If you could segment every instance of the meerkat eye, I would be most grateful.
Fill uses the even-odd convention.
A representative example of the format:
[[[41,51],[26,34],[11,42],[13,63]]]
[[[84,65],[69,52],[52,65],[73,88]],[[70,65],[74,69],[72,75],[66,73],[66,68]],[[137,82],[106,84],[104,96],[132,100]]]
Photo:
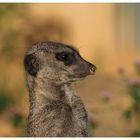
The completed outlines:
[[[64,62],[65,65],[71,65],[74,61],[74,55],[72,53],[66,52],[61,52],[56,54],[56,59],[60,61]]]

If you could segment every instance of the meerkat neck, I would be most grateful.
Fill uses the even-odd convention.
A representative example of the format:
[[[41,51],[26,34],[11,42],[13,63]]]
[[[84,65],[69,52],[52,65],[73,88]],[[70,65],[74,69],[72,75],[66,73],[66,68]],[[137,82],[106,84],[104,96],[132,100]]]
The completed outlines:
[[[71,104],[72,98],[72,97],[75,93],[74,92],[73,86],[72,88],[71,84],[66,84],[60,85],[58,86],[53,84],[49,82],[48,85],[46,82],[45,85],[41,84],[36,84],[36,86],[34,90],[30,90],[31,92],[29,93],[30,97],[29,95],[30,105],[30,111],[37,112],[43,108],[49,101],[53,101],[57,100],[69,102],[67,103]]]

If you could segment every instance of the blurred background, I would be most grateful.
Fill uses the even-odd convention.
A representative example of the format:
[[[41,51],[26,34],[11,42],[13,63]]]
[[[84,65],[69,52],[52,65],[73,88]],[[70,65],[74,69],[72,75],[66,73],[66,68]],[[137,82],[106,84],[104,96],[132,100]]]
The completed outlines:
[[[76,46],[81,54],[84,58],[97,66],[97,70],[95,76],[90,76],[86,79],[75,84],[76,90],[84,102],[89,115],[89,127],[93,136],[140,136],[140,25],[140,4],[93,4],[26,4],[22,4],[0,4],[0,136],[26,136],[26,120],[28,113],[28,93],[25,84],[23,61],[24,55],[27,49],[37,42],[50,40],[53,41],[57,41]]]

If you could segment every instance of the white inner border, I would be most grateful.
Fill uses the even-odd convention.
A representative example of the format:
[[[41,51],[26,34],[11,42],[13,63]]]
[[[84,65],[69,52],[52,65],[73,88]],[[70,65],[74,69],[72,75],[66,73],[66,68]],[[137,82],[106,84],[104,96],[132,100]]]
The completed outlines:
[[[46,140],[50,139],[48,140],[59,140],[57,139],[64,140],[68,139],[71,140],[75,139],[78,140],[85,140],[85,139],[89,140],[87,139],[92,140],[125,140],[123,139],[128,140],[135,140],[138,138],[130,137],[132,138],[128,137],[90,137],[86,138],[88,137],[82,138],[83,137],[79,138],[77,137],[73,138],[67,137],[66,138],[62,137],[56,137],[58,138],[54,137],[50,138],[46,137],[10,137],[6,138],[4,137],[0,137],[0,140],[2,139],[17,140],[25,139],[28,140],[26,139],[31,140],[36,140],[34,139],[42,140],[42,139]],[[140,139],[139,137],[138,139]]]
[[[0,4],[3,3],[140,3],[140,0],[0,0]],[[89,138],[75,138],[80,140],[83,139],[88,139],[99,140],[97,139],[103,140],[107,140],[109,139],[114,140],[118,139],[120,140],[124,139],[131,140],[135,140],[135,138],[129,137],[130,138],[126,137],[101,137],[103,138],[99,137],[93,137]],[[32,140],[36,138],[34,138],[24,137],[19,138],[19,137],[10,138],[0,137],[0,140],[3,139],[8,139],[13,140],[18,139],[16,140],[21,139],[28,139]],[[44,138],[47,139],[51,139],[55,140],[60,139],[66,140],[67,139],[74,139],[72,138]],[[43,138],[37,138],[38,139],[45,139]]]
[[[31,2],[38,3],[140,3],[140,0],[0,0],[0,3],[33,3]]]

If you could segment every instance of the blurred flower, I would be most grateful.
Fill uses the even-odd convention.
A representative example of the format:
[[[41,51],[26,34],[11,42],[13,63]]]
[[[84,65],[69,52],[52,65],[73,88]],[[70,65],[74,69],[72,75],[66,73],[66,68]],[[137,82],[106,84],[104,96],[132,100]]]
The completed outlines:
[[[97,122],[98,122],[97,114],[93,113],[89,114],[89,120],[94,123]]]
[[[104,91],[101,93],[101,97],[103,101],[110,101],[111,97],[111,93],[108,91]]]
[[[140,59],[136,59],[134,62],[135,65],[140,66]]]
[[[123,66],[119,66],[117,69],[118,73],[122,75],[123,74],[125,73],[125,70]]]
[[[125,82],[127,82],[128,86],[132,87],[136,86],[140,86],[140,80],[136,79],[129,79]]]

